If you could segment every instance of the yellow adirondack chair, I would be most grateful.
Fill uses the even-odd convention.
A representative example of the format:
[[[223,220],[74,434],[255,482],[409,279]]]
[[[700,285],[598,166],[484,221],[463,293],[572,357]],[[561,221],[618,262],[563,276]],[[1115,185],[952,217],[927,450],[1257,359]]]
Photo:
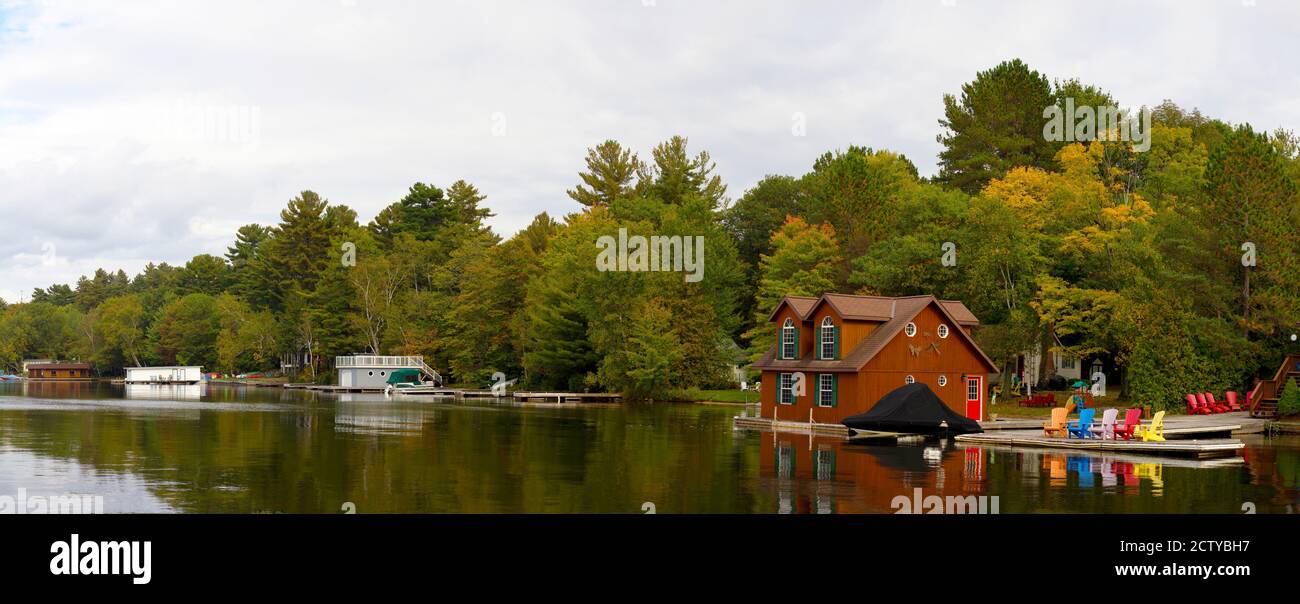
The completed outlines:
[[[1140,436],[1143,442],[1156,441],[1164,441],[1166,440],[1163,434],[1163,422],[1165,411],[1160,411],[1155,414],[1150,424],[1144,425],[1140,425],[1135,428],[1135,436]]]
[[[1056,436],[1063,437],[1067,435],[1067,427],[1066,429],[1068,409],[1064,407],[1052,408],[1050,419],[1048,423],[1044,424],[1043,429],[1045,436]]]

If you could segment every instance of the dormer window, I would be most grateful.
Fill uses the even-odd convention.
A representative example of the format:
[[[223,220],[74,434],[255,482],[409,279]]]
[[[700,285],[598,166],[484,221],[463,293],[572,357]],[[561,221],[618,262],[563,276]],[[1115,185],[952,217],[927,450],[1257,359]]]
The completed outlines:
[[[828,316],[824,318],[821,325],[820,342],[820,358],[828,360],[837,359],[838,339],[838,334],[832,318]]]
[[[791,318],[787,318],[783,324],[782,333],[781,359],[795,359],[797,351],[797,331]]]

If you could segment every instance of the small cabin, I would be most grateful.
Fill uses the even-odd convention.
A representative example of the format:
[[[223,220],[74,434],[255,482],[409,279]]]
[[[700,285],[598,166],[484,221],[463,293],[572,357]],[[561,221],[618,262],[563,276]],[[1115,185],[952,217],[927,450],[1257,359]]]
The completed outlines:
[[[952,410],[978,421],[985,419],[986,389],[990,375],[998,372],[997,366],[975,343],[972,332],[980,323],[973,313],[959,301],[940,300],[931,295],[902,297],[861,296],[829,293],[818,297],[786,296],[768,316],[777,343],[752,366],[762,372],[761,416],[788,421],[838,423],[845,417],[867,411],[886,394],[900,386],[917,382],[926,384]]]
[[[87,380],[92,379],[92,367],[90,363],[76,362],[52,362],[48,363],[32,363],[27,365],[27,378],[34,380]]]
[[[130,384],[196,384],[201,382],[204,378],[201,366],[170,366],[168,367],[136,367],[126,368],[125,383]]]

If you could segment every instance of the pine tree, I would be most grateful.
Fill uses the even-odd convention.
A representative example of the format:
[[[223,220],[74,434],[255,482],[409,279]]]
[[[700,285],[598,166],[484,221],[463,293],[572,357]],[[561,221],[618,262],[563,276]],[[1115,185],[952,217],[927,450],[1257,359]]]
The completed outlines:
[[[946,130],[936,138],[945,147],[940,153],[940,180],[972,194],[977,193],[990,180],[1001,176],[1014,166],[1050,167],[1058,143],[1045,140],[1043,133],[1043,111],[1055,102],[1051,85],[1046,77],[1031,69],[1018,58],[977,74],[973,81],[963,85],[960,98],[950,94],[944,96],[945,118],[938,123]]]
[[[617,141],[607,140],[588,150],[586,160],[587,171],[579,174],[583,183],[568,191],[568,196],[586,207],[604,206],[608,207],[615,199],[627,195],[631,190],[632,180],[641,167],[641,163],[633,152],[622,147]]]

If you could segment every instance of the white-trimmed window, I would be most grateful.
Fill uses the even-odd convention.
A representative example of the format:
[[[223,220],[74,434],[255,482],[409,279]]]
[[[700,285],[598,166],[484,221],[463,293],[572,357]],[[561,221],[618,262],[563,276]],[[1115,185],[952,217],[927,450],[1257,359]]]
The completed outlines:
[[[942,339],[948,337],[949,333],[949,327],[945,324],[940,324],[937,329],[938,336]]]
[[[835,406],[835,376],[832,374],[820,374],[818,381],[819,395],[817,399],[817,403],[819,407],[831,407]]]
[[[792,374],[788,373],[779,373],[778,392],[778,404],[794,404],[793,379]]]
[[[787,318],[783,324],[782,333],[782,350],[781,358],[786,359],[792,359],[796,358],[797,343],[796,338],[797,333],[792,318]]]
[[[836,334],[834,323],[831,317],[828,316],[823,319],[821,326],[821,359],[835,359],[835,343]]]
[[[947,386],[946,385],[948,381],[946,377],[946,375],[940,375],[938,378],[938,385],[941,387]]]
[[[909,374],[905,378],[905,383],[910,385],[915,383],[915,379],[914,376]]]
[[[914,337],[917,332],[917,328],[915,324],[916,323],[908,322],[905,328],[905,332],[908,337]]]
[[[967,379],[967,400],[971,401],[980,399],[979,387],[980,380],[976,379]]]

